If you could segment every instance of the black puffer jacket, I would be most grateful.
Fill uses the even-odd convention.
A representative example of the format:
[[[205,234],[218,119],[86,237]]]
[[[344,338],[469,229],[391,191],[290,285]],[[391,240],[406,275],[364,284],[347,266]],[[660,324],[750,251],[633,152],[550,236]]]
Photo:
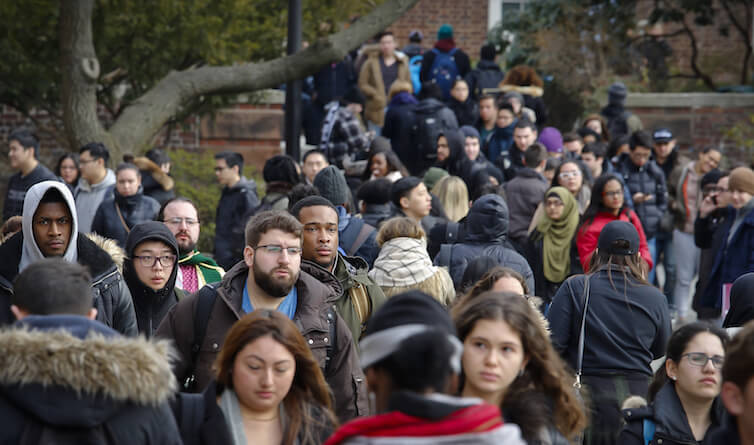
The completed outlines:
[[[124,247],[128,233],[116,209],[116,204],[129,229],[142,222],[155,220],[160,207],[159,202],[152,198],[143,194],[143,189],[140,185],[138,192],[134,195],[126,197],[121,196],[116,189],[111,197],[102,202],[96,212],[92,225],[92,232],[117,241],[119,246]]]
[[[624,156],[618,165],[618,169],[632,195],[639,193],[655,196],[651,200],[638,204],[634,201],[634,208],[641,222],[648,240],[653,238],[659,229],[660,223],[663,215],[667,209],[668,197],[664,172],[654,161],[649,161],[641,167],[637,167],[628,156]]]
[[[493,194],[488,194],[475,201],[467,217],[465,239],[463,243],[451,245],[443,245],[434,261],[435,265],[448,266],[451,277],[457,288],[461,285],[463,274],[470,260],[482,256],[488,256],[496,259],[500,265],[510,268],[520,273],[524,277],[531,292],[535,293],[535,285],[532,271],[526,260],[514,250],[507,247],[505,243],[507,236],[509,216],[507,205],[501,196]]]
[[[235,263],[243,258],[242,252],[244,247],[244,231],[247,215],[250,215],[260,202],[258,198],[256,183],[252,180],[242,179],[232,187],[224,187],[216,212],[216,228],[214,244],[214,257],[218,264],[226,270],[230,269]]]
[[[651,405],[633,409],[627,409],[623,411],[626,425],[620,434],[617,445],[644,445],[644,419],[651,420],[655,426],[655,432],[651,443],[667,445],[688,445],[701,443],[695,440],[687,419],[685,412],[672,383],[668,383],[660,389]],[[704,440],[711,436],[710,432],[721,424],[725,416],[725,409],[718,397],[713,403],[711,411],[711,424],[706,433]]]
[[[52,437],[39,437],[50,428],[57,438],[62,434],[71,435],[66,443],[98,443],[178,445],[182,443],[168,402],[177,388],[169,363],[170,348],[167,342],[154,343],[139,339],[125,338],[103,325],[80,316],[64,315],[29,316],[12,328],[0,332],[0,341],[4,346],[0,364],[3,370],[0,380],[0,417],[4,420],[0,432],[0,444],[34,443],[52,443]]]
[[[126,284],[111,256],[83,234],[79,233],[77,239],[77,256],[79,264],[88,267],[92,278],[92,285],[94,306],[97,310],[97,320],[124,335],[137,336],[137,324],[131,296]],[[15,318],[10,311],[10,296],[12,292],[12,284],[18,274],[18,270],[23,244],[23,233],[18,233],[0,246],[0,294],[0,325],[9,324],[13,322]]]
[[[132,296],[138,325],[139,331],[147,337],[151,337],[161,321],[166,315],[171,307],[175,305],[183,295],[182,290],[174,288],[177,275],[179,251],[175,238],[164,223],[153,221],[149,221],[135,226],[129,235],[126,244],[127,259],[125,259],[123,274]],[[172,272],[168,275],[163,288],[155,291],[142,282],[138,277],[134,268],[133,259],[137,246],[145,241],[160,241],[170,247],[176,257],[173,265]],[[160,255],[156,251],[150,255]]]

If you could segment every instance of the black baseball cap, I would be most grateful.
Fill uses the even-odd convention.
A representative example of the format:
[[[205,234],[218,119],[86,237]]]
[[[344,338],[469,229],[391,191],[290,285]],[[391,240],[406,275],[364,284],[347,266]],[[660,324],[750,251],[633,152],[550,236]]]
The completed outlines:
[[[599,250],[611,255],[621,255],[628,256],[636,254],[639,250],[639,236],[636,228],[631,223],[624,221],[612,221],[603,228],[598,239],[598,246]],[[620,240],[628,241],[629,245],[627,249],[614,247],[614,242]]]

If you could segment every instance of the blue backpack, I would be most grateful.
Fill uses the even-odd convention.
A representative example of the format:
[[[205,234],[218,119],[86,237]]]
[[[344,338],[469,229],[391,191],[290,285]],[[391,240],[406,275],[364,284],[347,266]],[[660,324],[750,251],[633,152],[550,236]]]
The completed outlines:
[[[450,52],[445,53],[440,51],[436,48],[432,48],[432,52],[436,55],[431,68],[431,77],[432,81],[439,85],[443,92],[444,97],[446,100],[450,98],[450,91],[459,73],[454,58],[457,48],[453,48]]]
[[[423,60],[423,55],[420,54],[412,57],[409,61],[409,70],[412,84],[413,88],[413,94],[416,95],[420,92],[421,88],[421,83],[420,76],[421,68]]]

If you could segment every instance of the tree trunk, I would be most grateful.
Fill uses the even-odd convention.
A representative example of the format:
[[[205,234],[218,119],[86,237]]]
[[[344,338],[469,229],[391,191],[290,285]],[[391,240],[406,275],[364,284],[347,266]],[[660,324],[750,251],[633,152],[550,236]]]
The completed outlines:
[[[100,141],[110,147],[112,159],[118,159],[124,151],[139,151],[147,146],[163,126],[194,98],[204,95],[239,93],[273,87],[314,73],[326,64],[342,60],[348,53],[370,37],[385,29],[414,5],[419,0],[388,0],[345,30],[322,39],[296,54],[260,63],[249,63],[230,66],[209,66],[181,71],[172,71],[148,91],[125,108],[108,131],[103,128],[96,115],[97,105],[95,91],[99,71],[92,38],[91,19],[93,0],[61,0],[61,44],[63,80],[62,99],[66,131],[72,146],[77,147],[89,142]]]
[[[88,142],[99,141],[111,147],[112,139],[102,126],[97,117],[97,107],[96,90],[99,73],[99,63],[96,57],[92,37],[91,15],[93,8],[93,0],[61,0],[59,29],[60,39],[62,83],[61,94],[61,104],[66,135],[72,149],[75,150]]]

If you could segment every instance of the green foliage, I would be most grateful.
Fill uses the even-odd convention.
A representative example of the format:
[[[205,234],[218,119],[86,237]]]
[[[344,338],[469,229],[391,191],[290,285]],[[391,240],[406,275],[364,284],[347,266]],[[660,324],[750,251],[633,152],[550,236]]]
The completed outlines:
[[[734,145],[747,165],[754,165],[754,114],[750,114],[747,120],[742,120],[723,132],[724,137]]]
[[[201,152],[183,150],[171,150],[171,174],[175,181],[176,196],[184,196],[192,200],[197,205],[201,227],[201,232],[198,247],[201,252],[212,252],[214,239],[216,210],[221,194],[221,189],[216,180],[213,169],[214,165],[213,153],[209,151]]]
[[[172,70],[181,70],[203,65],[220,65],[273,59],[285,53],[288,0],[95,0],[92,22],[94,44],[101,69],[98,99],[116,118],[119,111],[154,85]],[[60,80],[58,30],[59,0],[3,0],[0,6],[0,101],[23,111],[40,108],[54,111],[58,110]],[[364,0],[319,0],[303,2],[303,38],[311,40],[338,30],[337,24],[346,22],[355,14],[361,14],[371,10],[378,1]],[[186,113],[228,103],[226,99],[204,97],[186,107]],[[126,86],[125,95],[112,94]]]

